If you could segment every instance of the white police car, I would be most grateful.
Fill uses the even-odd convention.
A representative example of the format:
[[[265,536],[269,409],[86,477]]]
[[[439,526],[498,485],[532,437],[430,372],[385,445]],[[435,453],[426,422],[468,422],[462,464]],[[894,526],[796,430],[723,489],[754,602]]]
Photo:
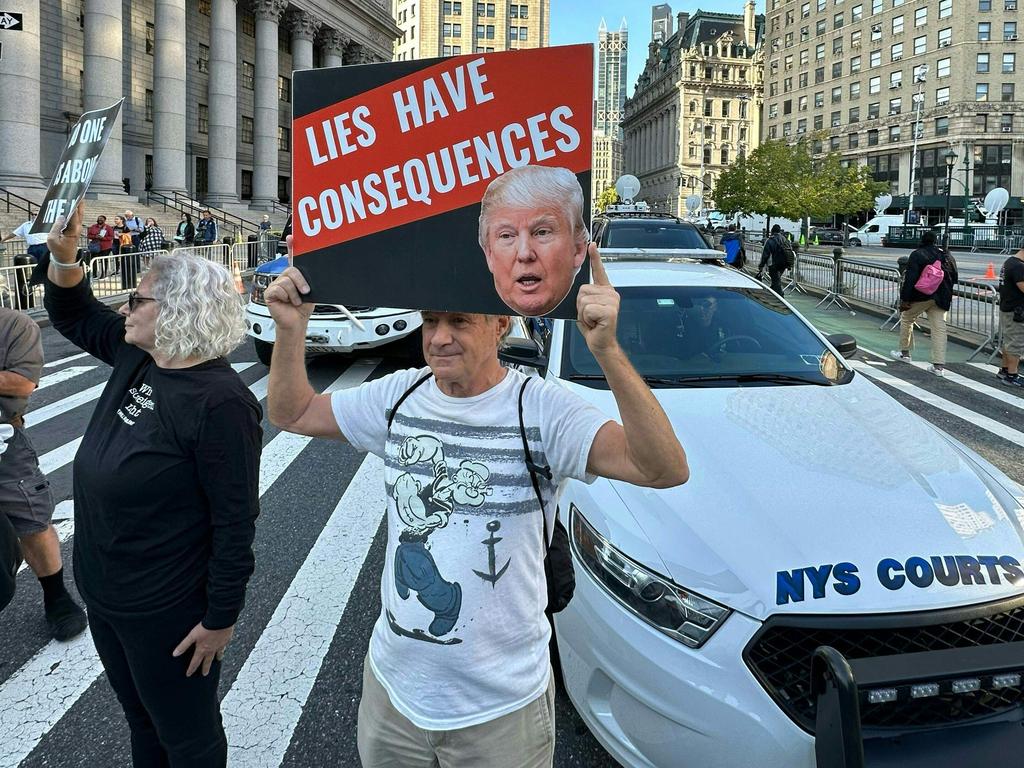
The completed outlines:
[[[678,489],[653,490],[605,480],[567,485],[558,505],[571,539],[577,578],[575,598],[555,619],[564,684],[577,710],[604,747],[625,766],[750,768],[864,765],[842,752],[843,739],[901,765],[999,765],[1021,752],[1024,716],[1024,489],[969,449],[912,413],[843,361],[857,350],[852,336],[825,338],[776,295],[744,273],[709,262],[654,263],[606,260],[609,277],[621,295],[620,342],[666,411],[687,452],[692,478]],[[617,418],[615,400],[574,322],[535,323],[533,339],[512,340],[502,359],[537,365],[541,373]]]
[[[393,308],[352,306],[346,308],[364,324],[362,331],[335,305],[316,304],[307,329],[306,350],[310,353],[346,353],[378,347],[404,339],[421,327],[422,321],[419,312]],[[266,288],[288,265],[288,258],[284,256],[259,266],[253,276],[252,286],[245,312],[247,333],[253,338],[257,357],[264,364],[269,366],[275,337],[275,324],[263,299]]]

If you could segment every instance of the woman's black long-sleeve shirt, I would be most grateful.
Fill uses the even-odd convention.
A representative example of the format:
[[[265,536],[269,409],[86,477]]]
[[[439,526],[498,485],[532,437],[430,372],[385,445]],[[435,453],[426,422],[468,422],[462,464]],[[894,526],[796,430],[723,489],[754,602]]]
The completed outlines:
[[[221,629],[234,624],[243,606],[246,585],[254,567],[253,542],[259,502],[259,463],[262,441],[262,408],[226,360],[219,358],[185,369],[161,369],[148,353],[124,341],[124,318],[95,299],[84,282],[73,288],[61,288],[47,281],[45,305],[54,327],[71,342],[114,368],[98,401],[74,461],[73,489],[75,506],[74,568],[78,588],[91,609],[115,615],[137,615],[157,611],[198,595],[205,595],[207,607],[203,623],[207,629]]]

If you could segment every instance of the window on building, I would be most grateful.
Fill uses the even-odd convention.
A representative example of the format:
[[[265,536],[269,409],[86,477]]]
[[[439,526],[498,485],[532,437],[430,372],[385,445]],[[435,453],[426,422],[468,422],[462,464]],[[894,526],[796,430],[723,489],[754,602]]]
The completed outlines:
[[[927,35],[923,35],[915,38],[914,37],[913,46],[914,55],[920,55],[926,53],[927,49]]]
[[[840,12],[835,14],[833,18],[833,29],[839,29],[843,27],[844,23],[844,14]]]
[[[822,84],[825,80],[825,71],[824,67],[820,67],[815,69],[814,76],[814,80],[815,84]]]
[[[827,29],[827,23],[825,19],[820,19],[816,24],[816,35],[822,35],[826,33]]]
[[[938,59],[937,66],[937,77],[948,77],[951,73],[951,59],[949,58]]]
[[[832,50],[832,55],[840,55],[843,51],[843,37],[837,37],[833,39]]]
[[[279,93],[279,101],[286,103],[291,103],[291,79],[280,75],[278,79]]]
[[[769,119],[776,119],[778,116],[778,104],[774,103],[769,106],[768,111],[768,115]]]
[[[290,129],[284,126],[278,126],[278,150],[282,152],[290,152]]]
[[[892,45],[890,51],[891,61],[898,61],[902,59],[903,55],[903,43],[897,43]]]
[[[801,6],[801,18],[808,18],[810,15],[810,2],[804,2]]]
[[[709,117],[713,116],[713,100],[704,100],[704,116]]]
[[[850,74],[855,74],[861,70],[861,56],[855,56],[851,58],[849,64],[849,70]]]
[[[245,9],[239,9],[239,25],[241,33],[250,37],[255,37],[255,16],[253,12]]]
[[[1008,144],[976,145],[973,152],[974,156],[974,171],[973,194],[981,196],[988,193],[992,188],[999,187],[1010,188],[1012,145]]]
[[[898,71],[890,73],[890,78],[889,89],[895,89],[902,87],[902,71]]]
[[[853,32],[851,32],[850,39],[852,48],[859,48],[861,44],[862,34],[862,30],[856,30]]]
[[[872,7],[872,15],[878,14],[882,12],[883,8],[883,4],[882,0],[872,0],[871,9]]]
[[[815,52],[815,60],[820,61],[824,59],[825,55],[825,43],[820,43],[816,45]]]
[[[1000,130],[1004,133],[1010,133],[1013,131],[1014,115],[1011,113],[1005,113],[1001,115],[1000,124]]]
[[[1001,86],[1001,102],[1011,102],[1015,101],[1015,87],[1014,83],[1003,83]]]
[[[787,115],[791,114],[792,110],[792,100],[788,99],[783,102],[783,114]]]
[[[938,19],[950,18],[952,15],[953,0],[939,0],[939,8]]]
[[[145,90],[144,117],[145,121],[149,122],[153,122],[154,104],[154,91],[149,89]]]
[[[857,82],[850,83],[849,88],[849,96],[850,100],[855,100],[859,98],[861,93],[861,85],[859,81]]]
[[[881,50],[876,50],[869,53],[869,68],[875,68],[880,66],[881,62]]]
[[[842,61],[832,63],[831,76],[834,79],[842,77]]]
[[[915,20],[915,27],[922,27],[928,24],[928,10],[927,5],[916,9],[915,10],[914,16]]]
[[[209,118],[208,105],[199,103],[198,106],[198,134],[208,134],[209,130]]]
[[[899,177],[899,154],[889,154],[883,155],[867,156],[867,163],[874,181],[884,182],[888,183],[890,192],[896,193],[898,187]],[[871,143],[869,135],[869,144]]]
[[[721,138],[724,142],[730,140],[731,135],[730,126],[721,126]]]
[[[841,124],[841,112],[837,110],[838,111],[832,111],[830,115],[830,127],[839,127]]]
[[[934,124],[934,130],[935,136],[943,136],[948,135],[949,129],[949,117],[940,117],[935,119]]]
[[[947,85],[946,87],[937,88],[935,93],[936,101],[936,106],[942,106],[949,103],[950,93],[950,89]]]
[[[878,146],[878,135],[879,133],[877,129],[871,129],[867,131],[868,146]]]
[[[832,136],[829,140],[829,147],[830,151],[838,151],[840,148],[840,138],[837,136]]]
[[[724,165],[729,163],[729,147],[722,147],[721,152],[721,163]]]
[[[242,143],[252,144],[254,140],[254,127],[253,118],[248,116],[241,116],[240,137]]]
[[[712,151],[713,151],[711,147],[705,147],[703,152],[704,164],[709,165],[713,163],[712,155]],[[788,122],[786,125],[789,126]]]
[[[976,83],[976,101],[980,102],[984,102],[988,101],[989,91],[989,87],[988,83]]]
[[[721,117],[731,117],[731,101],[727,100],[723,100],[721,104]]]
[[[519,29],[519,41],[528,41],[528,28],[522,25]]]
[[[207,73],[209,70],[209,61],[210,47],[201,43],[198,46],[197,70],[201,73]]]
[[[251,200],[253,195],[253,172],[249,170],[241,170],[241,178],[240,197],[244,200]]]
[[[1006,74],[1015,72],[1015,67],[1016,53],[1003,53],[1002,58],[1002,73]]]
[[[900,15],[893,18],[891,22],[891,29],[893,35],[902,34],[904,30],[904,15]]]
[[[851,8],[851,24],[862,20],[863,16],[863,4],[859,4]]]
[[[869,94],[878,94],[880,91],[880,86],[881,80],[880,76],[876,76],[869,79]]]
[[[878,119],[880,112],[880,103],[878,102],[868,103],[867,119]]]
[[[902,108],[902,99],[899,97],[888,100],[889,102],[888,115],[896,115],[901,114]]]
[[[842,99],[842,86],[836,86],[831,89],[831,103],[833,104],[840,103]]]
[[[813,121],[814,130],[823,130],[823,115],[818,114],[814,116]]]
[[[495,3],[476,2],[477,15],[480,17],[486,17],[495,18]]]
[[[873,24],[871,27],[871,33],[870,38],[872,42],[876,42],[882,39],[882,24]]]
[[[242,87],[250,90],[254,90],[254,77],[255,73],[254,66],[251,62],[243,61],[242,64]]]
[[[198,5],[198,9],[200,14],[208,16],[211,16],[212,11],[211,4],[211,0],[199,0]]]
[[[985,112],[981,114],[976,114],[974,120],[974,131],[982,133],[987,132],[987,124],[988,116]]]
[[[952,32],[952,28],[945,28],[940,30],[939,31],[937,37],[938,46],[941,48],[947,47],[951,44]]]
[[[860,116],[860,106],[856,107],[850,107],[848,114],[848,123],[854,123],[859,122]]]
[[[814,93],[814,104],[815,108],[819,108],[823,107],[824,103],[824,91]]]
[[[806,88],[809,84],[809,77],[808,73],[804,72],[798,76],[798,82],[800,88]]]
[[[992,8],[992,0],[979,0],[978,5],[978,10],[981,12],[990,12]]]
[[[991,38],[991,22],[979,22],[977,26],[977,39],[980,41],[989,41]]]
[[[155,47],[155,27],[153,22],[146,22],[145,41],[145,50],[147,55],[153,55]]]
[[[1003,27],[1003,41],[1017,41],[1017,22],[1013,21],[1011,22],[1004,22]]]
[[[978,53],[976,60],[976,73],[988,73],[990,70],[990,54],[986,53]]]

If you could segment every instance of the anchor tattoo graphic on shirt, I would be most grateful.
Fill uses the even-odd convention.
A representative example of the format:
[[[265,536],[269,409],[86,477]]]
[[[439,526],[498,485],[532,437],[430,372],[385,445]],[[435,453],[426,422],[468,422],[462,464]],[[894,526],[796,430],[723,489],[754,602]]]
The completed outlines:
[[[415,590],[418,601],[435,615],[426,632],[421,629],[410,629],[400,626],[392,613],[387,611],[388,624],[396,634],[429,642],[448,644],[462,642],[459,638],[439,639],[453,630],[461,611],[462,588],[458,581],[447,581],[441,574],[426,543],[433,532],[446,526],[457,505],[480,507],[492,492],[489,469],[479,461],[463,460],[452,474],[446,464],[442,443],[431,435],[419,435],[405,439],[398,449],[398,461],[401,466],[409,467],[419,464],[429,464],[433,472],[433,481],[423,484],[407,471],[395,480],[393,495],[398,515],[405,528],[400,535],[394,561],[395,586],[400,598],[404,600]]]

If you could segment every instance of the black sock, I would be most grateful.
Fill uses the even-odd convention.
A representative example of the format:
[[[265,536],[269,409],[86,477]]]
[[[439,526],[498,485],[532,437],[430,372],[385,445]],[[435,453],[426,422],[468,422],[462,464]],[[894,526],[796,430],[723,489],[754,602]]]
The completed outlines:
[[[38,579],[43,590],[44,596],[44,604],[47,608],[65,596],[70,597],[63,582],[63,567],[58,572]]]

